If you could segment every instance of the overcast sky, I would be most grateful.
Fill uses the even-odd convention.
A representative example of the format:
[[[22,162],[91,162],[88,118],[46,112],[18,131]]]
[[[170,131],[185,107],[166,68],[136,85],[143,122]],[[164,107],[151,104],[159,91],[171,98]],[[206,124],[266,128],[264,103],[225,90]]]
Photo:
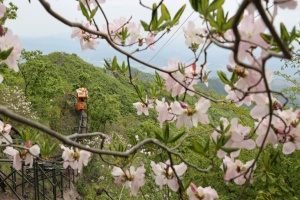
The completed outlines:
[[[73,30],[59,22],[47,13],[37,0],[31,0],[31,4],[26,0],[10,0],[19,7],[17,20],[7,22],[5,25],[12,29],[14,33],[24,38],[24,36],[33,38],[40,37],[52,37],[69,38]],[[175,59],[179,59],[186,61],[193,57],[192,52],[185,50],[184,39],[182,28],[178,27],[187,20],[195,21],[198,28],[202,25],[197,13],[192,10],[189,3],[189,0],[165,0],[164,2],[169,10],[172,17],[183,4],[188,4],[183,14],[179,25],[173,28],[171,33],[167,34],[165,38],[161,43],[155,44],[155,51],[147,51],[147,57],[144,61],[148,61],[160,50],[159,55],[152,60],[152,63],[159,65],[162,63],[167,63],[167,58],[163,57],[169,56],[171,52]],[[151,16],[151,12],[139,5],[139,0],[106,0],[106,3],[102,5],[105,12],[110,22],[111,21],[122,16],[126,17],[127,19],[132,16],[132,21],[137,22],[141,19],[149,23]],[[51,5],[53,9],[61,15],[70,20],[80,22],[84,19],[81,14],[81,12],[77,10],[78,1],[72,0],[47,0]],[[276,27],[279,27],[279,18],[286,25],[289,31],[295,25],[299,28],[299,24],[300,4],[295,11],[285,10],[279,10],[279,14],[275,21]],[[216,56],[209,59],[214,62],[215,68],[224,65],[224,60],[225,58],[227,63],[228,52],[220,51],[215,47],[209,49],[210,56]],[[226,0],[224,7],[225,10],[230,12],[229,16],[232,16],[238,7],[238,3],[242,0]],[[100,14],[95,17],[101,30],[104,19]],[[159,0],[143,0],[143,3],[151,6],[153,2],[159,2]],[[170,40],[163,49],[160,49],[166,40]],[[103,44],[101,40],[99,47],[99,52]],[[80,49],[78,42],[74,41],[79,49]],[[74,49],[74,52],[68,52],[71,53],[78,53]],[[66,50],[60,49],[60,51],[68,51]],[[146,36],[147,32],[143,35]],[[5,1],[7,4],[9,1]],[[183,27],[187,24],[186,22]]]
[[[45,11],[37,0],[31,0],[31,4],[26,0],[10,0],[19,7],[17,20],[8,22],[7,25],[17,34],[21,36],[28,36],[33,37],[40,36],[55,35],[63,33],[71,33],[70,28],[58,22]],[[110,21],[121,16],[128,18],[132,16],[132,20],[137,22],[141,19],[148,21],[150,20],[151,14],[147,9],[141,7],[138,0],[107,0],[105,4],[102,4],[105,11]],[[68,19],[74,21],[82,21],[83,18],[77,9],[78,1],[72,0],[47,0],[57,12]],[[173,16],[176,11],[180,8],[180,6],[186,3],[187,7],[182,17],[181,23],[193,12],[189,4],[189,0],[164,0],[165,3]],[[297,10],[292,12],[288,10],[280,10],[279,17],[288,27],[292,27],[292,25],[299,25],[300,6],[298,6]],[[227,0],[224,8],[232,13],[238,8],[238,0]],[[103,19],[99,14],[96,19],[100,25],[104,23]],[[199,16],[195,12],[188,20],[195,20]],[[158,0],[155,1],[145,0],[143,2],[151,6],[152,2],[158,2]]]

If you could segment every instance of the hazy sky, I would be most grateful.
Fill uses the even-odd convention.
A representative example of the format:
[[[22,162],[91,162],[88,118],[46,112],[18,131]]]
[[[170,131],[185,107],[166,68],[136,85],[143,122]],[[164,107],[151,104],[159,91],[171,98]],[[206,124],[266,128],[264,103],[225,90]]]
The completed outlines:
[[[59,22],[47,13],[37,0],[31,0],[31,4],[26,0],[9,0],[4,3],[11,1],[19,7],[17,20],[10,21],[5,25],[13,30],[14,33],[22,37],[29,37],[33,38],[40,37],[46,37],[55,36],[63,38],[69,38],[73,30]],[[174,27],[170,33],[166,35],[165,39],[160,43],[155,44],[155,51],[147,51],[147,57],[143,59],[147,62],[160,50],[159,55],[155,57],[152,61],[154,64],[161,65],[161,63],[167,63],[167,58],[163,58],[171,54],[175,59],[179,59],[186,61],[193,57],[193,53],[187,50],[184,41],[183,30],[179,26],[187,20],[195,21],[198,28],[202,25],[197,13],[192,10],[189,4],[189,0],[165,0],[164,2],[173,17],[176,12],[183,4],[188,4],[178,26]],[[139,5],[139,0],[106,0],[106,3],[102,5],[105,12],[110,22],[111,21],[122,16],[126,17],[127,19],[132,16],[132,21],[137,22],[141,19],[149,23],[151,16],[151,12]],[[78,1],[72,0],[47,0],[51,5],[53,9],[66,18],[72,21],[82,22],[84,18],[81,16],[81,12],[77,10],[78,5]],[[293,25],[295,25],[299,28],[299,23],[300,5],[298,5],[297,9],[293,11],[287,10],[279,10],[279,14],[274,22],[278,28],[279,20],[283,22],[290,31]],[[215,69],[220,66],[224,66],[224,59],[227,61],[229,53],[224,51],[220,51],[215,47],[209,49],[210,59],[208,65],[212,64]],[[230,12],[229,16],[232,16],[238,7],[239,0],[226,0],[224,10]],[[100,29],[104,23],[103,17],[99,14],[95,18],[98,22]],[[159,2],[159,0],[143,0],[143,3],[151,6],[153,2]],[[101,40],[97,52],[103,51],[103,43]],[[167,40],[170,40],[162,50],[161,48]],[[78,42],[74,41],[79,49],[80,49]],[[108,47],[104,43],[104,48]],[[147,36],[146,32],[143,36]],[[186,26],[186,22],[183,26]],[[64,51],[68,50],[60,50]]]
[[[17,20],[8,22],[6,25],[13,29],[16,34],[23,36],[28,36],[33,37],[40,36],[55,35],[63,33],[69,33],[71,32],[70,28],[58,22],[45,11],[37,0],[31,0],[31,4],[26,0],[10,0],[19,7]],[[142,8],[139,4],[139,0],[107,0],[105,4],[102,4],[107,16],[110,21],[121,16],[125,16],[126,18],[133,17],[132,21],[138,22],[140,18],[149,22],[151,15],[148,9]],[[72,0],[47,0],[57,12],[68,19],[74,21],[82,21],[83,18],[77,9],[78,1]],[[189,0],[164,0],[172,16],[185,2],[187,6],[182,18],[181,23],[193,12],[189,4]],[[292,27],[292,25],[299,25],[299,17],[294,17],[300,15],[300,4],[296,11],[280,10],[279,17],[288,27]],[[224,8],[232,13],[238,8],[238,0],[227,0]],[[103,17],[99,14],[96,18],[100,26],[104,23]],[[158,2],[158,0],[154,1],[152,0],[143,0],[144,3],[150,5],[154,2]],[[188,20],[195,20],[198,15],[194,12]]]

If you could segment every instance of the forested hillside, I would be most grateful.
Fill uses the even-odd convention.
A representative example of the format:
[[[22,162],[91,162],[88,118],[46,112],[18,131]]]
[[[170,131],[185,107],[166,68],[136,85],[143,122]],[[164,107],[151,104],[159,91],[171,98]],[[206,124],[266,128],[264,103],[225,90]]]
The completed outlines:
[[[143,115],[137,116],[133,103],[139,101],[135,94],[134,87],[123,77],[129,75],[115,75],[111,73],[106,73],[105,69],[97,67],[85,62],[77,56],[59,52],[43,55],[39,51],[34,52],[24,52],[18,73],[4,68],[4,81],[1,87],[2,94],[0,101],[14,111],[38,121],[65,135],[74,134],[78,121],[78,114],[75,109],[74,98],[76,88],[85,87],[89,90],[88,104],[89,132],[101,131],[109,137],[114,137],[114,144],[106,143],[105,148],[118,151],[124,151],[144,138],[155,138],[166,145],[177,143],[185,132],[184,128],[176,129],[173,123],[161,130],[154,111],[150,110],[148,119]],[[214,130],[211,128],[219,126],[217,122],[222,116],[230,119],[238,117],[243,125],[253,126],[246,114],[248,110],[244,107],[237,107],[220,103],[213,103],[209,111],[210,125],[204,125],[191,129],[189,133],[197,135],[200,131],[209,133],[196,136],[197,140],[185,140],[187,148],[182,148],[178,150],[186,157],[187,161],[195,163],[200,167],[205,167],[211,163],[216,167],[206,176],[199,174],[195,178],[195,170],[189,170],[185,176],[184,187],[189,183],[189,178],[197,179],[197,184],[212,185],[217,189],[221,199],[236,199],[240,194],[242,188],[230,182],[227,184],[222,180],[223,172],[220,167],[222,162],[215,157],[215,148],[210,139],[210,133]],[[268,148],[269,150],[263,155],[265,158],[264,162],[259,162],[257,168],[262,170],[259,178],[243,193],[247,199],[260,199],[270,196],[281,200],[286,194],[289,198],[298,194],[299,183],[297,167],[287,168],[281,166],[290,166],[291,160],[299,157],[299,151],[289,156],[278,155],[279,149]],[[164,153],[153,154],[155,146],[147,145],[139,152],[128,159],[111,157],[102,159],[95,155],[83,172],[77,183],[78,192],[86,199],[106,199],[104,191],[117,197],[123,188],[116,188],[114,182],[111,171],[106,162],[121,163],[144,163],[147,171],[151,171],[149,165],[150,160],[163,160],[167,158]],[[224,87],[221,82],[210,78],[208,88],[202,84],[195,87],[200,90],[207,90],[206,95],[219,96],[212,91],[216,91],[220,94],[224,94]],[[149,183],[143,190],[143,194],[148,195],[145,199],[163,199],[168,192],[163,190],[153,194],[154,183]],[[147,74],[134,70],[135,75],[132,81],[137,81],[151,88],[155,87],[148,81],[154,80],[155,76]],[[241,160],[247,160],[256,154],[256,150],[250,153],[242,149]],[[95,146],[100,145],[97,139],[84,141],[86,145]],[[15,103],[32,102],[24,107],[14,107]],[[160,99],[161,94],[153,92],[150,88],[147,92],[151,95],[155,94]],[[127,198],[131,198],[129,191],[124,191],[122,195]],[[195,103],[196,99],[188,97],[187,102]],[[26,128],[13,123],[19,130],[26,130]],[[298,161],[293,161],[293,165],[300,166]],[[272,169],[268,168],[272,161]],[[150,174],[145,178],[152,178]],[[212,153],[208,154],[208,148]],[[150,159],[144,160],[146,156]]]

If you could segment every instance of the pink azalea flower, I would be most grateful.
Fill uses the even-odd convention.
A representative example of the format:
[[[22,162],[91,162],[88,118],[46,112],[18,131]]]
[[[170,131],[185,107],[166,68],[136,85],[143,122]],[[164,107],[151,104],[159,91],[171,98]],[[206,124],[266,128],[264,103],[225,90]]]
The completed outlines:
[[[63,149],[62,157],[64,161],[63,167],[66,168],[67,168],[70,164],[71,168],[81,170],[83,166],[87,166],[91,153],[87,151],[83,150],[78,150],[76,147],[75,152],[72,147],[70,148],[60,145],[61,149]]]
[[[190,108],[186,103],[180,102],[175,101],[175,102],[171,104],[171,109],[174,114],[178,115],[178,118],[176,126],[179,128],[180,126],[185,125],[187,129],[191,128],[193,126],[197,126],[199,121],[204,124],[208,124],[209,123],[209,119],[206,113],[208,109],[210,106],[210,101],[206,99],[202,98],[195,104],[195,109]]]
[[[253,97],[253,101],[257,102],[256,103],[256,105],[251,109],[250,114],[254,119],[258,119],[266,116],[269,112],[269,102],[267,97],[263,94],[255,94]]]
[[[234,161],[233,159],[226,156],[225,157],[223,160],[223,165],[221,165],[221,169],[225,171],[226,172],[225,176],[225,180],[228,181],[235,179],[233,180],[236,184],[241,185],[242,185],[247,181],[245,180],[250,179],[251,184],[252,182],[252,173],[250,178],[250,171],[246,173],[246,172],[249,168],[253,164],[254,160],[249,161],[245,164],[244,164],[239,160]],[[254,168],[255,170],[255,165]]]
[[[236,118],[231,119],[230,128],[225,134],[227,136],[231,136],[224,146],[224,147],[233,148],[237,148],[241,149],[244,148],[248,150],[253,150],[256,146],[255,142],[251,139],[249,139],[245,140],[245,137],[249,134],[251,129],[247,126],[243,126],[240,124],[238,124],[238,119]],[[220,158],[224,158],[227,154],[227,153],[221,149],[217,151],[217,156]],[[212,138],[215,142],[218,139],[219,135],[217,131],[213,131],[215,132],[212,134]],[[231,153],[230,156],[233,158],[238,156],[241,150],[237,150],[237,151]],[[229,123],[226,118],[222,118],[224,127],[228,127]]]
[[[145,39],[146,39],[146,44],[148,45],[150,50],[154,50],[153,44],[155,41],[155,36],[153,34],[149,34]]]
[[[91,6],[92,4],[94,8],[98,7],[97,1],[99,4],[102,4],[106,2],[106,0],[82,0],[84,1],[80,1],[87,7],[87,5]],[[80,5],[78,5],[78,10],[81,10]]]
[[[79,39],[82,51],[89,49],[95,50],[99,42],[98,41],[95,35],[93,35],[82,30],[78,28],[73,28],[73,31],[71,35],[71,38],[75,38]],[[91,27],[90,26],[90,23],[88,22],[83,23],[83,25],[87,28]]]
[[[194,22],[190,21],[189,21],[187,26],[186,28],[184,27],[183,29],[184,35],[186,39],[185,42],[186,46],[190,47],[194,44],[200,44],[204,43],[204,41],[201,36],[202,34],[203,36],[203,30],[199,28],[196,29],[195,24]]]
[[[153,108],[152,102],[154,101],[152,100],[148,100],[147,96],[146,99],[146,101],[147,105],[141,102],[139,102],[133,103],[133,105],[137,110],[137,115],[141,115],[143,112],[147,117],[149,114],[148,109],[151,108]]]
[[[4,36],[0,37],[0,47],[1,51],[5,51],[13,47],[13,49],[12,51],[6,60],[0,61],[0,63],[3,62],[10,68],[15,70],[17,72],[19,69],[17,64],[17,60],[20,58],[21,52],[23,48],[20,43],[18,37],[18,36],[13,35],[13,33],[9,28],[8,30]]]
[[[169,74],[165,73],[160,74],[166,81],[166,90],[168,91],[172,90],[172,97],[182,94],[186,91],[185,87],[186,87],[191,90],[194,90],[193,86],[198,82],[196,78],[194,76],[195,71],[192,66],[186,67],[184,70],[184,74],[178,71],[178,66],[183,64],[180,62],[182,61],[174,62],[171,58],[168,62],[168,66],[164,70],[171,71],[177,71],[172,73],[172,78]],[[187,91],[188,94],[192,96],[195,94],[191,91]]]
[[[294,152],[296,150],[300,150],[300,127],[295,128],[291,127],[291,129],[289,133],[287,134],[279,134],[279,137],[281,137],[281,141],[285,141],[284,142],[282,150],[283,154],[290,154]]]
[[[214,200],[219,198],[219,197],[215,189],[211,188],[210,186],[208,187],[202,188],[200,185],[197,189],[197,186],[195,184],[191,183],[187,190],[187,194],[189,198],[189,200],[200,200],[198,199],[205,200]]]
[[[158,101],[160,100],[156,99],[156,109],[158,113],[158,118],[157,118],[160,123],[160,126],[162,129],[164,122],[169,121],[171,121],[175,119],[175,115],[170,113],[169,110],[171,109],[168,104],[169,103],[165,102],[165,98],[162,98],[162,101]]]
[[[4,143],[6,144],[8,144],[12,143],[12,139],[9,133],[10,133],[12,127],[10,127],[12,126],[8,124],[4,124],[1,120],[0,123],[0,144]]]
[[[6,7],[1,3],[0,4],[0,17],[1,19],[4,15],[6,11]]]
[[[283,147],[282,150],[284,154],[290,154],[294,152],[296,150],[300,150],[300,130],[298,114],[299,111],[293,112],[292,108],[288,110],[277,111],[278,115],[282,119],[276,118],[277,120],[271,123],[273,124],[273,125],[276,129],[277,135],[279,142],[283,143]],[[284,122],[281,121],[283,120]]]
[[[162,189],[163,185],[165,185],[167,184],[172,191],[176,192],[179,188],[178,180],[177,180],[176,176],[173,171],[170,165],[170,161],[169,160],[165,163],[163,163],[161,162],[157,164],[152,161],[151,162],[150,164],[156,176],[155,183],[160,186],[160,189]],[[178,176],[179,177],[183,175],[187,169],[187,166],[184,164],[186,163],[182,163],[178,165],[173,165],[173,167],[175,170],[175,171]]]
[[[29,167],[32,167],[33,163],[33,158],[35,157],[33,156],[38,157],[40,153],[40,149],[38,145],[34,145],[30,147],[30,141],[27,141],[25,145],[26,148],[29,148],[29,150],[24,150],[20,152],[12,147],[6,147],[6,150],[5,148],[4,153],[9,154],[7,155],[13,156],[13,166],[16,170],[20,170],[22,165],[21,164],[22,160],[25,160],[25,165],[30,164]]]
[[[264,139],[267,132],[267,129],[269,125],[269,117],[268,117],[264,119],[263,120],[260,124],[257,121],[255,124],[256,130],[256,134],[259,136],[256,139],[256,143],[259,147],[262,146],[262,143]],[[278,140],[276,135],[273,129],[271,128],[270,127],[267,138],[266,139],[266,143],[265,141],[264,148],[267,144],[268,143],[272,143],[270,144],[276,145],[278,144]]]
[[[260,35],[261,33],[265,32],[266,28],[265,24],[261,18],[256,18],[253,13],[251,13],[247,15],[244,15],[241,21],[239,30],[242,41],[239,43],[238,54],[238,58],[240,61],[244,61],[246,59],[251,62],[253,62],[253,58],[252,57],[247,51],[254,47],[260,46],[266,48],[268,45],[262,38]],[[233,57],[233,53],[230,58],[230,62],[234,63]],[[248,11],[250,10],[252,9],[248,9]],[[264,51],[261,52],[264,53]]]
[[[141,187],[145,184],[144,180],[146,169],[145,171],[144,165],[140,167],[135,171],[135,169],[132,165],[129,170],[127,170],[124,172],[121,168],[117,167],[114,166],[112,170],[112,175],[116,177],[115,182],[118,186],[121,186],[124,181],[125,183],[125,187],[131,189],[131,194],[134,196],[136,196],[139,189]]]
[[[137,25],[136,23],[132,22],[130,22],[127,27],[128,27],[129,36],[128,40],[129,38],[129,44],[132,44],[136,42],[139,37],[140,39],[141,34],[140,36],[140,31],[141,25],[139,24]]]
[[[21,167],[21,163],[22,159],[21,159],[19,151],[15,149],[12,147],[5,147],[7,148],[3,151],[6,155],[7,154],[11,156],[13,156],[13,166],[16,170],[20,170],[22,166]]]
[[[291,125],[295,127],[298,125],[299,120],[298,115],[299,111],[295,111],[295,113],[291,107],[290,109],[286,110],[278,110],[277,113],[282,119],[283,121],[284,119],[285,124],[283,124],[283,122],[279,121],[281,122],[281,126],[291,126]],[[277,124],[278,126],[278,123]]]

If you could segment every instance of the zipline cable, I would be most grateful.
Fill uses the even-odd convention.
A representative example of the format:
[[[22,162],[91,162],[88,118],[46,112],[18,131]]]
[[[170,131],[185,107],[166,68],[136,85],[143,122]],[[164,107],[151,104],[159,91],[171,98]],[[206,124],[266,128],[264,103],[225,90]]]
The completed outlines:
[[[178,31],[185,23],[192,15],[195,11],[192,11],[192,12],[185,20],[177,29],[171,36],[164,44],[152,57],[148,62],[149,64],[159,53],[166,45]]]

